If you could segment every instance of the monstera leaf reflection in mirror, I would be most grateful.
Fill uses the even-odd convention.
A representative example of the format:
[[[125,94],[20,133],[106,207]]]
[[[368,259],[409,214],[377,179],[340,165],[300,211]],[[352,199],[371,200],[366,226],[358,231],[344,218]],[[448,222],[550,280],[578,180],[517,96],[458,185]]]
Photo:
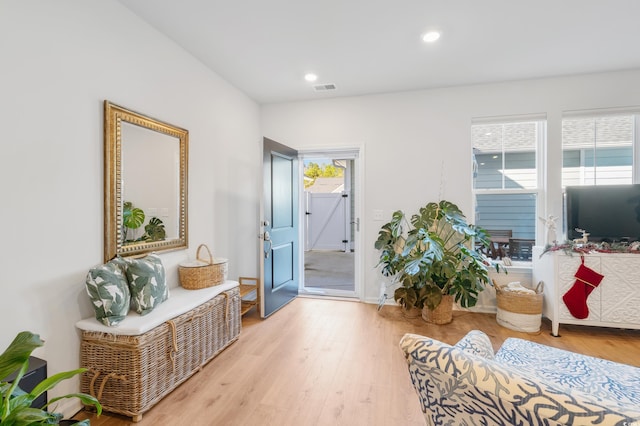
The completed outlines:
[[[188,244],[187,231],[187,191],[188,131],[126,109],[105,100],[105,262],[117,255],[124,256],[171,249],[186,248]]]
[[[139,208],[133,206],[132,202],[126,201],[123,205],[123,244],[129,244],[135,242],[135,238],[130,236],[130,231],[134,231],[142,226],[145,219],[145,215],[143,210]]]
[[[139,233],[135,232],[140,229],[145,222],[146,216],[143,210],[133,206],[133,202],[125,201],[123,205],[123,245],[132,244],[143,242],[152,242],[166,240],[166,230],[163,221],[157,217],[151,217],[148,222],[144,227],[144,233],[138,237]]]
[[[162,221],[158,217],[153,217],[145,227],[145,233],[143,237],[145,241],[161,241],[166,238],[166,234],[165,227]]]

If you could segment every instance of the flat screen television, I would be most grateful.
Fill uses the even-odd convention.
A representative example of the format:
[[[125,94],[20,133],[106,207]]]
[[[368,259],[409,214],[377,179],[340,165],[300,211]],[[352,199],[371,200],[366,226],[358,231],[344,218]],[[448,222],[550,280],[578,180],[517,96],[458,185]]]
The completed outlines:
[[[574,229],[578,228],[582,229],[589,233],[589,241],[600,242],[604,241],[611,242],[627,242],[640,241],[640,184],[628,185],[573,186],[565,188],[565,223],[568,239],[582,238],[582,234]]]

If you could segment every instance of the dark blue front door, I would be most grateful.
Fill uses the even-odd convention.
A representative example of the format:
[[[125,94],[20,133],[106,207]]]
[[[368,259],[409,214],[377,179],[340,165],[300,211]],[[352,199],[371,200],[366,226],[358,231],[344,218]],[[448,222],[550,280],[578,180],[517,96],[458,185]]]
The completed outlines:
[[[260,310],[265,318],[292,300],[298,295],[299,275],[299,265],[298,196],[299,192],[298,165],[297,151],[264,137],[263,150],[264,197],[264,217],[263,252],[264,272],[262,294],[264,309]]]

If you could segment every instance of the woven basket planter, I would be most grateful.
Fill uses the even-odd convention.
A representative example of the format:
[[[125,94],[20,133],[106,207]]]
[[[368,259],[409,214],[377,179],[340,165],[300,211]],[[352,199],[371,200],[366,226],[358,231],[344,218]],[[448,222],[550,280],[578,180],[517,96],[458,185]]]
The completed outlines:
[[[431,310],[425,305],[422,311],[422,318],[427,322],[440,325],[450,323],[452,320],[453,303],[454,299],[452,295],[443,295],[440,303],[435,309]]]
[[[415,319],[420,317],[422,313],[421,309],[416,307],[412,307],[409,309],[405,309],[405,308],[401,306],[400,309],[404,318],[407,319]]]

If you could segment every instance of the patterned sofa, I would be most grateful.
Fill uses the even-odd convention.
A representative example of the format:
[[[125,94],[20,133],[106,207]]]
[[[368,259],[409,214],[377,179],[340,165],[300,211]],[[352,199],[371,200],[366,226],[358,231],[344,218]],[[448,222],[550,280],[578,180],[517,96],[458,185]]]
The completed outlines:
[[[413,334],[406,334],[399,344],[406,357],[412,382],[417,392],[428,425],[603,425],[640,426],[640,369],[562,350],[515,338],[508,338],[495,355],[488,337],[481,331],[473,330],[456,344],[451,346],[430,338]]]

